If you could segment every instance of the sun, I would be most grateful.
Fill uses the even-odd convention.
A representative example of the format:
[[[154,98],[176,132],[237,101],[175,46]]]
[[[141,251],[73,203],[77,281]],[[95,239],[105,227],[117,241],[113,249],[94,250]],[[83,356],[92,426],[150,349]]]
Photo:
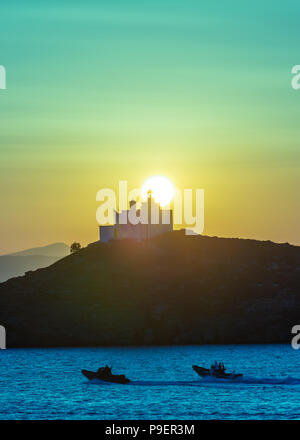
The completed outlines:
[[[167,178],[163,176],[152,176],[146,180],[142,186],[141,193],[143,201],[147,199],[148,191],[151,190],[153,199],[163,207],[169,204],[173,198],[175,193],[175,189],[173,183]]]

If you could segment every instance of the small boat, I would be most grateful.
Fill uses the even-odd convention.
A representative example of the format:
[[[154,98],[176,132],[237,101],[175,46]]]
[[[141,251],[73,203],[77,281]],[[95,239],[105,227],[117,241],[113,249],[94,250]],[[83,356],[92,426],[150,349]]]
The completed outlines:
[[[97,372],[94,372],[86,370],[85,369],[81,370],[82,374],[89,380],[96,379],[108,382],[116,383],[125,384],[129,383],[131,381],[124,375],[115,375],[111,373],[111,368],[107,367],[103,367],[99,368]]]
[[[225,370],[212,370],[195,365],[191,367],[193,368],[193,369],[199,376],[204,377],[209,376],[222,379],[235,379],[244,375],[240,374],[237,374],[233,372],[231,373],[226,373]]]

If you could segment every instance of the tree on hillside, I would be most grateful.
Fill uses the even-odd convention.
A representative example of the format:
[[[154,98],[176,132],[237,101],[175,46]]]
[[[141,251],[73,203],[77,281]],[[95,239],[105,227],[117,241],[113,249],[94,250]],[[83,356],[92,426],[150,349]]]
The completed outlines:
[[[70,247],[70,252],[73,253],[74,253],[81,249],[81,245],[80,243],[74,242]]]

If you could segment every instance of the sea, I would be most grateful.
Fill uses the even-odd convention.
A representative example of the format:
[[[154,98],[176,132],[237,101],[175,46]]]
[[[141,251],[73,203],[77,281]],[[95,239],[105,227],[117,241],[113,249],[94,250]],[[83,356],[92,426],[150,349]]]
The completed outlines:
[[[12,349],[0,350],[0,420],[7,420],[142,420],[146,419],[175,420],[226,420],[230,419],[247,420],[251,419],[258,420],[300,419],[300,351],[295,350],[289,345],[231,345],[140,347],[88,348]],[[209,367],[215,360],[224,362],[227,370],[243,374],[242,378],[231,380],[208,378],[201,378],[192,370],[192,365]],[[107,383],[96,380],[88,381],[81,373],[81,368],[95,371],[106,364],[112,365],[114,374],[124,374],[132,381],[126,385]]]

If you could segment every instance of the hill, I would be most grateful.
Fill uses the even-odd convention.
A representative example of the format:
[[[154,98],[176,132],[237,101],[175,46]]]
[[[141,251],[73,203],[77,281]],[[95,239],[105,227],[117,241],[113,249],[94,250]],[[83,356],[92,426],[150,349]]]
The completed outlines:
[[[128,240],[93,244],[47,267],[0,284],[0,324],[6,326],[8,347],[43,346],[72,346],[115,345],[240,343],[265,343],[290,341],[292,325],[299,324],[300,300],[300,247],[261,241],[198,236],[186,236],[180,231],[168,234],[140,243]]]
[[[65,243],[56,243],[42,247],[34,248],[6,255],[0,255],[0,282],[6,281],[7,279],[18,276],[24,275],[26,271],[33,270],[40,268],[49,266],[59,259],[69,254],[71,249]]]

